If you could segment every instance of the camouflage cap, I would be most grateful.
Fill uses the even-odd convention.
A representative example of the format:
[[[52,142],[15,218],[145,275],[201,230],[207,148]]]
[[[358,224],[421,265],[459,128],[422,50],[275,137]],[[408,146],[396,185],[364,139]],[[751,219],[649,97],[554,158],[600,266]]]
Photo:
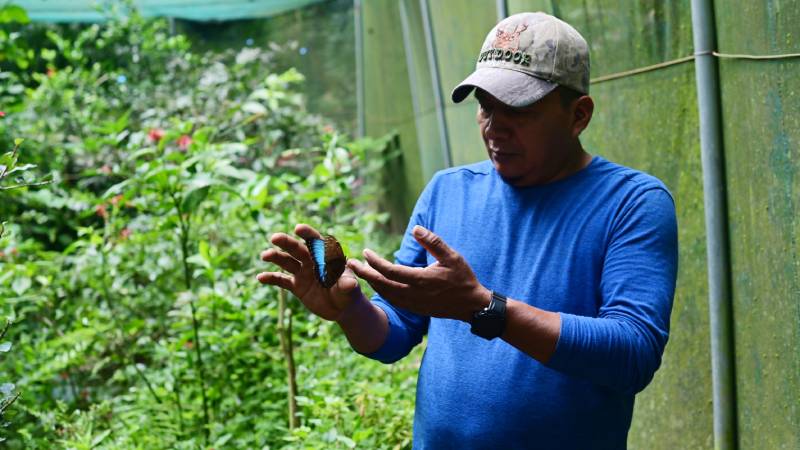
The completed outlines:
[[[517,107],[529,105],[537,101],[561,85],[585,94],[589,92],[589,52],[587,42],[572,26],[548,14],[537,12],[515,14],[499,22],[487,35],[477,60],[476,70],[457,86],[451,93],[452,100],[457,103],[465,99],[475,87],[482,89],[507,105]]]

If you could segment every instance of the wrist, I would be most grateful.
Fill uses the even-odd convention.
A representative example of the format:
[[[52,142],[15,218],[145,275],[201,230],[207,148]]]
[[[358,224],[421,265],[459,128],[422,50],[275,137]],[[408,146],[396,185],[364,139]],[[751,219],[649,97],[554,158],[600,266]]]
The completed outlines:
[[[475,294],[471,296],[469,301],[465,303],[465,307],[460,316],[459,319],[467,323],[471,323],[475,313],[484,309],[490,304],[492,296],[492,291],[480,284],[475,291]]]
[[[356,289],[353,293],[353,298],[339,313],[333,320],[334,322],[343,327],[353,322],[358,316],[360,311],[363,311],[363,308],[370,305],[370,301],[364,296],[360,289]]]
[[[491,298],[488,306],[481,310],[474,313],[472,321],[470,324],[470,329],[473,334],[488,340],[501,337],[505,331],[506,323],[506,314],[507,296],[494,291],[490,291]]]

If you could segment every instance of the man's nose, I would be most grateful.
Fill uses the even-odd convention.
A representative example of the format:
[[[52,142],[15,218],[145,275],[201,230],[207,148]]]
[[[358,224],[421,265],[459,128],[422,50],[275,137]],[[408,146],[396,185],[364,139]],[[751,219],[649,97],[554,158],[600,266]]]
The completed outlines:
[[[493,111],[488,117],[485,127],[485,134],[488,139],[502,139],[508,137],[509,133],[508,124],[503,115]]]

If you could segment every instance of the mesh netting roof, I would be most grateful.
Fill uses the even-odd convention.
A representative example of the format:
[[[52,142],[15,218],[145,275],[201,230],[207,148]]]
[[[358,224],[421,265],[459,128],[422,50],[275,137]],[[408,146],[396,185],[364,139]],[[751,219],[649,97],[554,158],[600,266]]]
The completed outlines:
[[[54,22],[99,22],[105,20],[108,12],[116,8],[126,9],[129,3],[136,7],[144,17],[160,16],[199,21],[226,20],[266,17],[319,2],[322,0],[168,0],[134,0],[127,2],[116,0],[14,0],[10,2],[26,9],[31,21]],[[6,2],[0,1],[0,6]]]

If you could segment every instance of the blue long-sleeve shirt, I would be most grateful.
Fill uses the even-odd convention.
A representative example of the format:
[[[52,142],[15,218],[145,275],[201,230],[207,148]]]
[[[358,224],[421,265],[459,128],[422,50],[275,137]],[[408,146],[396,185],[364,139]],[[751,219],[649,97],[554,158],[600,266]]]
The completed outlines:
[[[393,306],[390,299],[372,298],[389,316],[389,333],[384,345],[369,357],[388,363],[401,359],[428,333],[428,341],[419,374],[414,425],[414,449],[625,449],[635,394],[647,385],[658,368],[667,338],[677,270],[677,228],[673,198],[660,180],[595,156],[587,167],[568,177],[546,185],[518,188],[505,183],[488,161],[438,172],[418,200],[395,261],[403,265],[423,267],[435,261],[410,235],[416,223],[437,233],[467,260],[483,286],[542,309],[561,313],[561,331],[555,352],[546,366],[500,339],[488,341],[471,334],[468,324],[454,320],[423,317]]]

